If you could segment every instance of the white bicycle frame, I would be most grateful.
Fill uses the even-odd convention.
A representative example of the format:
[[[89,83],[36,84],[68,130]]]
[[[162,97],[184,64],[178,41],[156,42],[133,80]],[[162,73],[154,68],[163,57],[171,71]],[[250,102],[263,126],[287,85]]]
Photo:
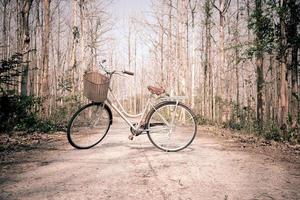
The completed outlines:
[[[141,126],[144,118],[146,117],[147,111],[149,107],[154,109],[155,110],[156,110],[155,105],[151,101],[153,95],[151,93],[149,96],[146,105],[141,113],[135,114],[129,114],[124,108],[117,97],[114,94],[111,88],[109,86],[109,92],[117,104],[116,106],[111,100],[107,99],[104,103],[115,110],[124,120],[132,129],[137,131]],[[157,100],[166,101],[170,101],[171,100],[176,101],[176,105],[175,109],[177,110],[177,106],[180,101],[184,99],[185,99],[185,97],[179,96],[175,96],[173,97],[160,97],[156,98],[156,103],[157,101]],[[175,116],[172,117],[172,120],[171,125],[162,115],[158,114],[166,125],[170,127],[172,127],[174,119]],[[137,118],[140,117],[140,119],[137,125],[136,126],[127,118]],[[176,113],[175,111],[174,114]]]

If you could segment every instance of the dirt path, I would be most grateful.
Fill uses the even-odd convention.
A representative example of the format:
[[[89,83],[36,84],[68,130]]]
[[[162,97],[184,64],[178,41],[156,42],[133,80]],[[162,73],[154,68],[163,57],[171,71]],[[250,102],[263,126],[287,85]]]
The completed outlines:
[[[13,163],[5,162],[1,164],[0,183],[1,190],[0,199],[28,199],[32,200],[43,199],[112,199],[117,200],[126,199],[134,200],[143,199],[194,200],[216,199],[220,200],[245,199],[300,199],[300,164],[277,161],[270,157],[261,154],[242,151],[238,148],[227,147],[229,143],[203,133],[200,128],[198,135],[191,147],[181,152],[173,153],[166,153],[154,148],[146,136],[140,136],[131,141],[127,139],[129,131],[124,123],[115,123],[103,143],[90,150],[76,150],[66,143],[65,138],[60,142],[56,143],[50,147],[38,150],[31,150],[19,155],[18,161]]]

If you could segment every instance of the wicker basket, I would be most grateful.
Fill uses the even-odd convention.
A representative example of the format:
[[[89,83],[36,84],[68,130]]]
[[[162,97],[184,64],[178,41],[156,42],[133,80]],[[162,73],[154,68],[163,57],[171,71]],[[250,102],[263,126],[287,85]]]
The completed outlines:
[[[90,100],[94,102],[103,102],[107,99],[107,95],[110,81],[109,78],[97,72],[88,72],[83,75],[84,86],[84,96],[85,96]]]

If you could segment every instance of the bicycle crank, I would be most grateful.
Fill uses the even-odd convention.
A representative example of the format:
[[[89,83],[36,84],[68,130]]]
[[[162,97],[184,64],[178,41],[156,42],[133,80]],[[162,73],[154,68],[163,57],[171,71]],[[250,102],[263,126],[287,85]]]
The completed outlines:
[[[145,131],[144,126],[145,125],[141,125],[141,127],[140,128],[136,130],[131,127],[130,130],[132,134],[127,137],[131,140],[132,140],[134,136],[138,136],[144,132]],[[133,124],[135,126],[138,124]]]

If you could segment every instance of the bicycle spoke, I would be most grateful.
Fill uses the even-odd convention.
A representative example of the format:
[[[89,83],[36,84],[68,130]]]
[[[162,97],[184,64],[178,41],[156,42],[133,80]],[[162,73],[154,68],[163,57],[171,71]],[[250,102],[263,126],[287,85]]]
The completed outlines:
[[[150,140],[154,145],[163,150],[170,151],[177,151],[182,149],[188,146],[193,140],[196,133],[196,123],[193,115],[189,109],[185,106],[180,103],[176,102],[166,102],[166,105],[162,104],[162,106],[156,109],[151,116],[148,123],[148,136]],[[166,123],[164,122],[167,121],[171,123],[165,128],[160,127],[158,128],[151,127],[151,123],[152,124]]]
[[[76,112],[68,127],[68,139],[71,144],[75,147],[80,149],[84,149],[89,148],[99,143],[105,136],[110,126],[110,119],[109,114],[106,108],[101,105],[94,104],[90,104]]]

